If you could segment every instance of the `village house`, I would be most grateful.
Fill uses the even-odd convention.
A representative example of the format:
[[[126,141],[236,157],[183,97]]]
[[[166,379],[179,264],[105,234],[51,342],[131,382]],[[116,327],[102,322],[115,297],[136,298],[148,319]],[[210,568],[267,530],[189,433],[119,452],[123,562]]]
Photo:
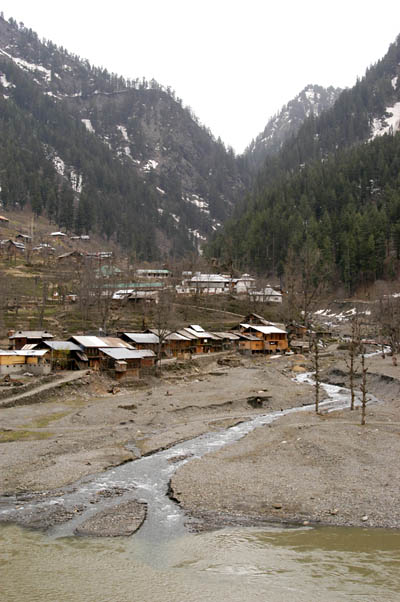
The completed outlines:
[[[80,263],[84,260],[85,254],[77,250],[75,250],[70,252],[64,253],[58,256],[57,260],[65,263],[66,262],[73,262]]]
[[[178,331],[178,333],[191,339],[192,343],[191,348],[193,353],[200,354],[222,350],[222,340],[213,334],[204,330],[200,325],[191,325]]]
[[[288,343],[287,331],[272,325],[254,325],[245,323],[241,323],[239,327],[240,328],[240,332],[246,335],[252,335],[257,337],[263,341],[263,352],[266,353],[286,352],[289,348]]]
[[[239,295],[246,294],[252,294],[252,291],[254,291],[256,284],[255,279],[248,274],[244,274],[239,278],[232,280],[233,289],[235,293]]]
[[[195,337],[190,337],[188,334],[184,335],[179,332],[161,333],[156,329],[148,329],[147,332],[152,333],[158,337],[156,338],[162,337],[161,350],[161,357],[170,358],[174,357],[182,359],[190,359],[191,354],[194,352],[194,346],[192,346],[192,340],[195,340]],[[158,355],[158,344],[156,351]]]
[[[152,269],[148,268],[150,269],[138,269],[136,270],[136,274],[139,278],[160,279],[166,279],[170,277],[171,276],[171,272],[167,269]]]
[[[100,357],[100,369],[105,370],[112,371],[114,376],[119,379],[125,376],[139,378],[143,372],[148,372],[152,370],[155,364],[156,357],[154,352],[150,350],[140,350],[125,348],[113,348],[105,347],[99,349]]]
[[[42,342],[48,340],[54,339],[54,336],[49,332],[45,330],[43,331],[15,331],[10,330],[8,336],[10,343],[10,347],[13,349],[20,349],[26,345],[34,345]]]
[[[177,294],[185,294],[189,295],[202,294],[212,295],[219,294],[226,294],[230,292],[231,288],[231,281],[230,277],[217,274],[204,274],[197,271],[191,278],[183,280],[181,285],[177,285],[176,290]]]
[[[80,346],[71,341],[49,340],[44,340],[34,348],[45,349],[49,350],[49,360],[53,371],[54,370],[67,370],[86,369],[88,366],[88,358],[82,350]]]
[[[147,282],[120,283],[113,285],[106,285],[106,287],[111,286],[115,289],[112,296],[113,300],[122,300],[126,299],[134,303],[144,302],[147,303],[158,303],[160,291],[166,286],[163,282],[145,281]]]
[[[286,327],[290,339],[295,338],[300,339],[304,339],[306,338],[308,334],[308,330],[306,326],[302,324],[293,321],[289,323],[288,323]]]
[[[283,297],[281,292],[276,290],[272,286],[267,285],[266,287],[258,291],[253,290],[249,292],[250,296],[255,302],[262,303],[282,303]]]
[[[46,357],[50,351],[46,350],[25,349],[19,349],[15,350],[0,350],[0,374],[4,375],[13,374],[22,374],[26,372],[37,375],[42,375],[49,374],[51,370],[51,366]]]
[[[239,335],[235,334],[231,332],[213,332],[212,334],[217,337],[222,341],[222,350],[233,350],[238,348],[240,339]]]
[[[14,241],[10,239],[8,240],[2,241],[2,245],[3,249],[7,252],[8,258],[14,257],[15,260],[16,256],[24,254],[26,251],[26,245],[21,242]]]
[[[238,344],[238,348],[239,352],[245,354],[264,353],[264,341],[254,334],[247,334],[241,333],[238,335],[239,339]]]
[[[143,350],[144,349],[149,349],[156,353],[158,352],[159,338],[155,333],[151,332],[123,332],[119,333],[122,340],[123,340],[134,346],[135,349]]]
[[[77,344],[88,358],[89,367],[95,370],[100,370],[101,368],[102,352],[101,354],[100,349],[108,348],[113,349],[118,348],[133,349],[133,346],[118,338],[112,337],[101,337],[85,335],[74,335],[68,339]]]

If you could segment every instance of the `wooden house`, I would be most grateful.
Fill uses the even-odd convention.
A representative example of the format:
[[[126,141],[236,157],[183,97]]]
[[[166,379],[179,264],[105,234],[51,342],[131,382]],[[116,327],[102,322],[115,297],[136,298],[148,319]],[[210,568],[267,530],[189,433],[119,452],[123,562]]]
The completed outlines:
[[[88,358],[79,345],[71,341],[56,341],[51,340],[47,341],[44,341],[36,347],[50,350],[49,351],[49,360],[53,370],[66,370],[85,369],[89,366]]]
[[[212,334],[217,337],[222,341],[222,350],[233,350],[237,348],[239,343],[240,338],[238,335],[231,332],[213,332]]]
[[[194,353],[201,354],[222,350],[222,341],[218,337],[211,333],[206,331],[199,325],[191,325],[178,331],[178,333],[191,339],[192,343],[191,347]]]
[[[71,336],[69,340],[77,344],[88,358],[89,367],[95,370],[100,370],[102,363],[102,354],[99,349],[105,348],[116,349],[120,348],[127,349],[134,349],[131,345],[120,339],[115,337],[102,337],[82,335]]]
[[[16,350],[0,350],[0,374],[5,374],[22,373],[28,371],[37,375],[49,374],[51,370],[51,366],[46,357],[48,354],[48,350],[26,349],[20,349]]]
[[[156,357],[154,352],[150,350],[140,350],[124,348],[99,348],[101,358],[99,367],[103,370],[114,371],[115,376],[118,378],[125,376],[139,378],[142,372],[154,367]]]
[[[264,353],[264,342],[260,338],[253,334],[249,334],[239,333],[238,348],[239,352],[245,354]]]
[[[286,329],[288,333],[290,338],[299,338],[304,340],[307,337],[308,331],[307,327],[304,325],[293,321],[288,324],[287,323]]]
[[[178,332],[168,332],[170,333],[161,332],[156,329],[148,329],[147,332],[156,336],[158,340],[162,339],[161,346],[161,356],[165,358],[170,358],[175,357],[183,359],[189,359],[192,353],[194,352],[192,348],[192,338],[184,335]],[[154,349],[154,350],[158,356],[159,350],[159,345],[158,343]]]
[[[81,264],[85,256],[85,254],[77,250],[76,250],[69,252],[61,254],[62,255],[57,256],[57,260],[64,263],[76,263]]]
[[[26,345],[29,344],[29,345],[41,343],[46,340],[54,339],[54,337],[49,331],[43,330],[45,331],[10,331],[9,335],[9,339],[10,343],[12,349],[20,349]]]
[[[242,323],[240,326],[240,331],[244,334],[251,334],[256,336],[263,341],[264,349],[262,350],[266,353],[284,352],[288,350],[288,338],[286,330],[280,329],[275,326],[257,325]]]
[[[158,354],[159,341],[159,337],[153,332],[124,332],[120,334],[121,339],[127,342],[132,345],[136,349],[149,349]]]

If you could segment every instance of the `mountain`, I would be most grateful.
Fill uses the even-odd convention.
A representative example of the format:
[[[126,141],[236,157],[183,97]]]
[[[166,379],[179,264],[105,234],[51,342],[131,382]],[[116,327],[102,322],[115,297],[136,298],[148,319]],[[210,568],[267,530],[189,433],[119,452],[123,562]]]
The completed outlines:
[[[321,112],[331,107],[343,90],[331,86],[327,88],[310,84],[303,89],[295,98],[290,101],[275,115],[269,120],[264,130],[253,140],[245,151],[245,155],[248,160],[250,167],[254,170],[258,170],[263,164],[267,156],[276,155],[280,150],[284,142],[296,135],[300,127],[303,123],[311,114],[315,117],[319,116]]]
[[[2,141],[0,152],[0,173],[1,201],[4,207],[23,207],[29,203],[37,214],[45,213],[59,226],[77,233],[95,231],[116,241],[139,258],[150,260],[194,251],[230,214],[249,182],[245,159],[237,157],[209,132],[169,89],[152,80],[127,80],[103,68],[99,68],[48,41],[40,41],[34,31],[12,20],[6,21],[0,17],[0,134]]]
[[[265,273],[283,274],[295,265],[298,273],[310,270],[299,262],[307,256],[324,263],[324,270],[317,272],[326,274],[335,286],[342,280],[351,291],[359,285],[381,278],[394,278],[400,271],[400,35],[382,59],[368,69],[364,77],[356,82],[353,88],[343,91],[330,109],[323,111],[318,118],[312,114],[306,119],[295,136],[285,142],[277,155],[268,157],[245,201],[237,206],[233,217],[213,239],[205,252],[221,263]]]

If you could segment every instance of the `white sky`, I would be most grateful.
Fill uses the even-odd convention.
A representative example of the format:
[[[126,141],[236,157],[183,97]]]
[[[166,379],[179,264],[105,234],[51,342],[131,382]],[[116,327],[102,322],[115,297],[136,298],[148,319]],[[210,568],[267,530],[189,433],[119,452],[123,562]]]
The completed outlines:
[[[400,32],[400,0],[288,0],[281,2],[274,0],[116,0],[111,2],[88,0],[57,2],[53,0],[2,0],[0,7],[7,19],[11,16],[37,32],[40,38],[46,38],[97,65],[128,78],[145,76],[149,81],[153,77],[165,86],[170,85],[214,135],[239,152],[264,128],[269,118],[309,83],[346,87],[354,85],[357,76],[363,75],[367,67],[382,57]]]

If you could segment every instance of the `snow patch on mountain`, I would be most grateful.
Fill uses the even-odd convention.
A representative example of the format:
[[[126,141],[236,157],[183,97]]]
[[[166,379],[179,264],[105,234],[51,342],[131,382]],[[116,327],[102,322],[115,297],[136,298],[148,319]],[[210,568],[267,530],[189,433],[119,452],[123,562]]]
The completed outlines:
[[[182,197],[185,201],[194,205],[202,212],[208,214],[210,213],[209,208],[209,203],[203,199],[203,198],[196,194],[193,194],[190,196],[187,195]]]
[[[41,72],[47,82],[51,81],[51,70],[37,64],[31,63],[25,60],[20,58],[14,57],[12,55],[8,55],[18,66],[27,71],[36,72]]]
[[[156,169],[158,165],[158,162],[154,160],[150,160],[142,167],[143,171],[148,171]]]
[[[82,191],[83,178],[81,174],[79,174],[73,170],[71,170],[70,177],[71,186],[76,193],[80,194]]]
[[[386,107],[385,115],[380,118],[375,118],[372,123],[370,140],[375,138],[375,137],[390,133],[394,134],[395,133],[400,130],[400,102],[396,102],[392,107]]]
[[[15,85],[10,82],[9,83],[5,75],[6,74],[0,74],[0,82],[2,86],[6,88],[11,87],[15,87]]]
[[[86,126],[87,130],[91,133],[95,133],[95,130],[92,124],[90,119],[81,119],[82,123]]]
[[[117,125],[117,129],[121,132],[122,136],[125,141],[129,142],[129,138],[128,136],[126,127],[122,125]]]

